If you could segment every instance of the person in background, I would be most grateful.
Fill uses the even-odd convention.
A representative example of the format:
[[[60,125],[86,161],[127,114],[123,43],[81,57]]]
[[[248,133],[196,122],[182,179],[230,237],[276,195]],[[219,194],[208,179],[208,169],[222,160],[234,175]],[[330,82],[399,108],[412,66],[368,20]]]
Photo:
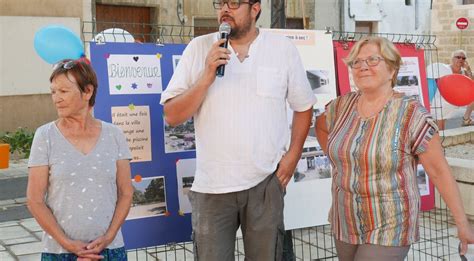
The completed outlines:
[[[231,28],[228,50],[219,46],[225,42],[215,33],[194,38],[186,48],[173,76],[161,97],[166,122],[173,126],[180,124],[194,116],[196,136],[196,174],[189,196],[192,207],[192,223],[195,260],[212,261],[234,260],[236,230],[241,226],[246,260],[282,260],[284,231],[283,217],[283,200],[285,189],[293,174],[297,163],[301,156],[303,145],[309,130],[312,117],[312,106],[317,100],[312,92],[296,47],[287,37],[260,30],[255,26],[261,10],[260,0],[213,0],[213,6],[217,11],[218,23],[227,22]],[[294,112],[291,133],[291,143],[286,150],[290,135],[287,116],[287,102]],[[226,65],[224,77],[216,77],[216,71],[219,65]]]
[[[330,221],[339,260],[405,260],[411,244],[419,240],[419,225],[418,216],[421,204],[416,175],[417,166],[420,162],[450,209],[458,230],[459,239],[462,245],[462,253],[466,252],[467,244],[474,243],[474,234],[463,209],[459,191],[443,153],[437,127],[431,116],[414,96],[406,96],[393,90],[401,61],[400,53],[391,42],[381,37],[364,37],[354,45],[345,61],[350,68],[357,90],[339,97],[329,103],[324,114],[317,118],[316,134],[321,147],[330,159],[332,166],[332,205],[330,213]]]
[[[64,60],[57,64],[50,78],[52,99],[58,114],[58,119],[39,127],[35,134],[28,163],[29,171],[27,194],[27,202],[29,210],[45,232],[42,241],[44,245],[42,260],[126,260],[127,257],[120,228],[130,209],[133,192],[131,183],[130,164],[131,155],[122,131],[112,124],[95,119],[91,113],[94,105],[97,88],[97,76],[86,59],[77,60]]]
[[[453,74],[460,74],[465,75],[474,80],[473,75],[471,69],[467,60],[467,55],[465,51],[463,50],[457,50],[452,53],[451,58],[451,62],[450,67],[452,71]],[[462,124],[460,125],[465,126],[474,126],[474,121],[471,117],[472,112],[474,109],[474,102],[471,102],[466,108],[466,110],[463,116]]]

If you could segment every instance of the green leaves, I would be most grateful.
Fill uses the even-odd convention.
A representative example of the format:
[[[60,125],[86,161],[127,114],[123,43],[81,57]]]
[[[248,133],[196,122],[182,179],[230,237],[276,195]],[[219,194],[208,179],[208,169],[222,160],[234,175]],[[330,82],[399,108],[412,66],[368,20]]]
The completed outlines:
[[[34,135],[34,133],[29,131],[25,128],[20,127],[14,132],[7,132],[2,135],[0,133],[0,142],[7,143],[10,145],[10,153],[18,153],[20,157],[24,158],[28,158],[30,153],[32,143]]]

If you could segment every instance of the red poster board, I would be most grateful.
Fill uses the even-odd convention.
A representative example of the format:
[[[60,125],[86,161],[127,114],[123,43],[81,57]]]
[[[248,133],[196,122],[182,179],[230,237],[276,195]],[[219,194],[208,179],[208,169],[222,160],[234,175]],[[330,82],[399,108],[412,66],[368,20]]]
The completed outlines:
[[[351,42],[333,41],[337,81],[338,95],[343,95],[351,91],[349,73],[348,67],[344,64],[343,59],[348,56],[351,48],[356,42]],[[402,57],[414,57],[418,58],[419,76],[419,84],[421,84],[421,97],[425,106],[428,110],[430,109],[429,102],[428,85],[426,75],[424,57],[424,50],[416,48],[415,44],[395,44]],[[435,201],[434,190],[434,186],[429,180],[429,194],[421,196],[421,211],[427,211],[433,209]]]

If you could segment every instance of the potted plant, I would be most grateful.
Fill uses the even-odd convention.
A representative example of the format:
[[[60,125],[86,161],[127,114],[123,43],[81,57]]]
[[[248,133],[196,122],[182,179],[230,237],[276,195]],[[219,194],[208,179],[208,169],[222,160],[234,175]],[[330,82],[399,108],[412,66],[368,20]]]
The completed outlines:
[[[25,128],[20,127],[14,132],[7,132],[0,136],[0,168],[8,168],[8,163],[10,158],[15,159],[28,158],[29,156],[34,134],[30,132]],[[3,163],[5,160],[7,163]]]

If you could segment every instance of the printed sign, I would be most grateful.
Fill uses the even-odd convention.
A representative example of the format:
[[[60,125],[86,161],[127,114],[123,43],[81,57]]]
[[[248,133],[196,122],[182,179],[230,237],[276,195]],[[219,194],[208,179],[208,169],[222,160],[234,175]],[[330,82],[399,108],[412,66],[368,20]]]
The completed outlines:
[[[149,106],[135,106],[132,104],[126,107],[111,107],[112,115],[112,120],[113,124],[121,128],[125,134],[132,156],[132,162],[152,161],[151,150],[150,119]]]
[[[115,54],[107,54],[107,64],[110,95],[131,94],[158,94],[162,92],[161,62],[160,61],[162,55],[159,52],[155,55],[137,55]]]

